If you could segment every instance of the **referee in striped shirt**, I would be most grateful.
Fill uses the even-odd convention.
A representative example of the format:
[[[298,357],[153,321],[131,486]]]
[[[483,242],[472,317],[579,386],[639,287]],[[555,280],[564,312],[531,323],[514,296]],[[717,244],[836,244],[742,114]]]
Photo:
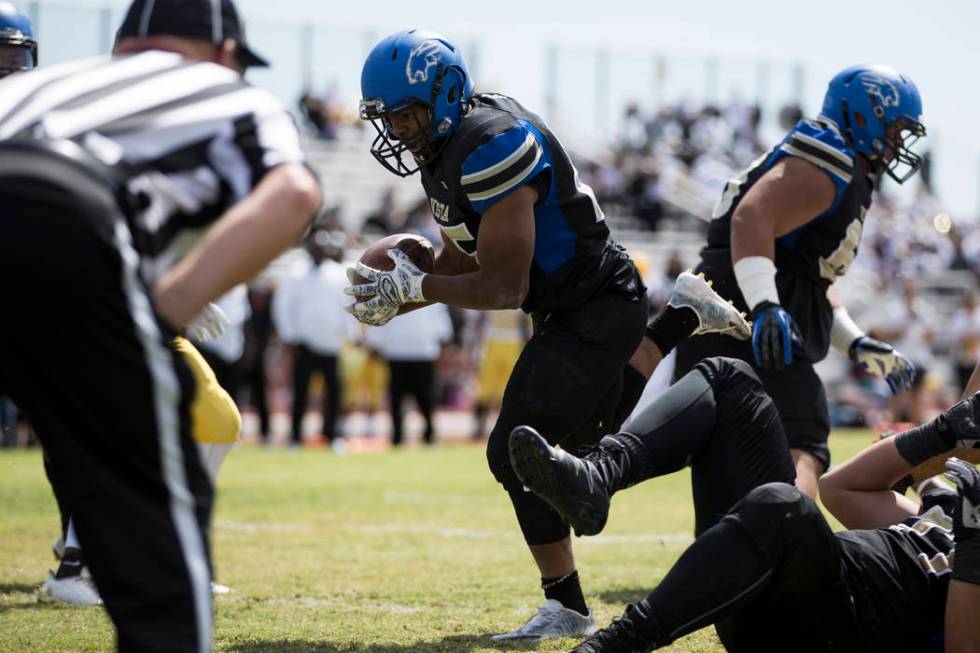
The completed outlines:
[[[320,187],[306,166],[292,117],[275,98],[241,80],[244,68],[266,63],[245,45],[237,13],[229,0],[134,0],[118,33],[114,56],[79,61],[12,76],[0,82],[0,270],[10,319],[0,320],[0,393],[10,394],[30,417],[59,477],[56,491],[66,500],[95,581],[118,632],[119,651],[205,652],[211,649],[212,619],[208,533],[213,491],[190,435],[188,410],[194,383],[186,364],[167,344],[225,291],[249,279],[307,230],[320,204]]]

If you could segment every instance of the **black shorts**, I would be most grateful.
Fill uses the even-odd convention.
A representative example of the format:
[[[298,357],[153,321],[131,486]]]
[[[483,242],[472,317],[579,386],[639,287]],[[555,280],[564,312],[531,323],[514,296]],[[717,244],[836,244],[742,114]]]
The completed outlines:
[[[821,381],[809,361],[796,359],[784,370],[760,370],[755,366],[751,342],[720,335],[707,335],[686,339],[676,348],[675,378],[679,379],[705,358],[722,356],[740,359],[752,365],[779,412],[790,448],[804,451],[814,456],[827,468],[830,463],[830,455],[827,443],[830,429],[829,416],[825,391]]]

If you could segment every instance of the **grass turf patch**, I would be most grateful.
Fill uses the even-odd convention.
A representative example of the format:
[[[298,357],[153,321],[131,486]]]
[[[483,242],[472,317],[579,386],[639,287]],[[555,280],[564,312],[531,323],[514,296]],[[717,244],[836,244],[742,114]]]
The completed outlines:
[[[508,499],[489,475],[481,447],[448,446],[338,457],[323,449],[286,450],[245,447],[232,453],[220,475],[213,531],[216,580],[233,590],[216,598],[216,651],[240,653],[328,653],[354,651],[369,653],[526,651],[568,651],[574,640],[549,641],[537,646],[491,643],[489,635],[520,626],[542,601],[537,574],[521,537]],[[39,653],[113,650],[113,630],[102,609],[73,607],[39,601],[37,589],[54,562],[49,549],[58,532],[57,510],[36,451],[4,451],[0,457],[0,651]],[[689,542],[694,520],[687,472],[649,482],[618,495],[606,530],[599,537],[574,540],[584,591],[601,627],[620,614],[627,603],[646,596]],[[831,442],[835,460],[841,461],[872,441],[868,431],[837,433]],[[669,651],[722,651],[712,629],[705,629],[675,643]]]

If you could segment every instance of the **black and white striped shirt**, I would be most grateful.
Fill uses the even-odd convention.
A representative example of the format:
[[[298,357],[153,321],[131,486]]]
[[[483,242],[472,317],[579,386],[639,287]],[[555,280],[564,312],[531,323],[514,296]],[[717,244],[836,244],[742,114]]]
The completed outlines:
[[[142,207],[135,219],[134,235],[144,262],[144,272],[151,281],[178,261],[222,213],[247,195],[268,171],[281,163],[302,163],[305,159],[293,119],[279,101],[265,91],[247,84],[235,71],[210,63],[193,62],[171,53],[153,51],[122,57],[101,57],[62,64],[6,78],[0,84],[0,141],[15,139],[71,139],[108,164],[132,171],[127,185]]]

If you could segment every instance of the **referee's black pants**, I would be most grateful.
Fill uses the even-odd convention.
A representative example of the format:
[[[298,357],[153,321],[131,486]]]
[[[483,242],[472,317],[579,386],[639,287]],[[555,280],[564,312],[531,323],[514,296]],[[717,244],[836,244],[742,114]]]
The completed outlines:
[[[434,400],[435,365],[433,360],[389,360],[389,403],[392,422],[392,445],[397,446],[402,444],[404,435],[404,419],[403,402],[406,396],[411,395],[414,399],[424,421],[423,439],[426,444],[432,444],[434,440],[433,408]]]
[[[9,393],[30,418],[51,461],[59,503],[72,515],[90,570],[117,632],[120,652],[210,652],[212,628],[208,531],[213,491],[190,436],[189,407],[195,381],[180,356],[166,345],[173,334],[158,320],[137,270],[138,258],[112,196],[72,167],[57,172],[58,187],[23,178],[17,166],[0,160],[0,278],[10,319],[0,320],[0,393]]]

